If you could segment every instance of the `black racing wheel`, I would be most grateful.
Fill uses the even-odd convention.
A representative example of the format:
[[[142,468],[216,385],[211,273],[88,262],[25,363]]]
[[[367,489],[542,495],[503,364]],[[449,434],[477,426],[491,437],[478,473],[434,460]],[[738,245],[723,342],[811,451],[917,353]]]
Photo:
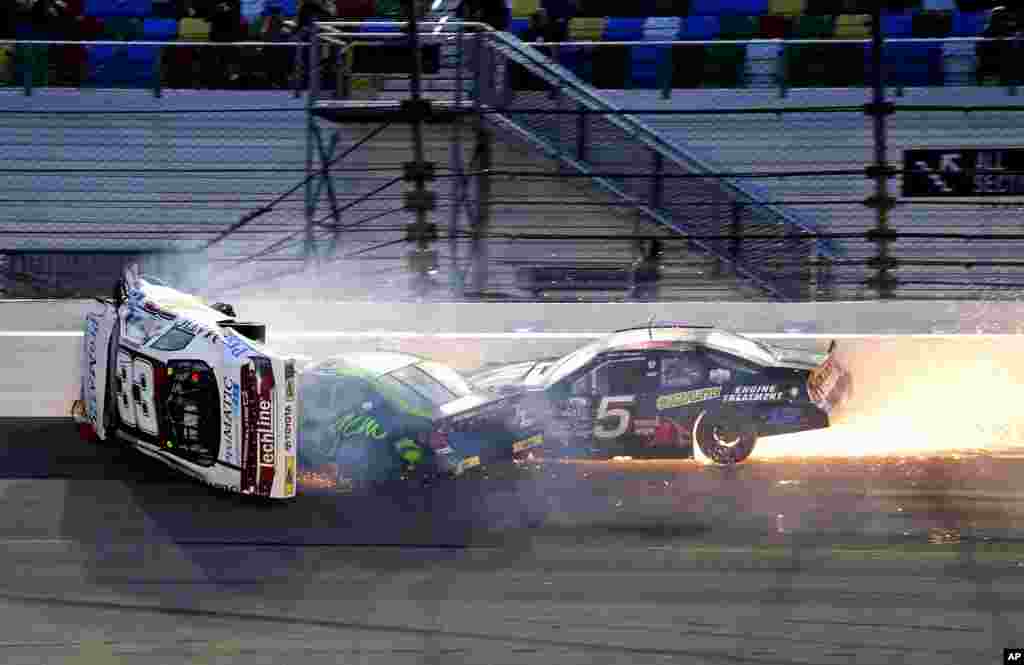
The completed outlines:
[[[726,411],[703,411],[696,420],[693,427],[693,439],[703,454],[717,464],[724,465],[734,465],[746,460],[752,452],[758,438],[756,426],[749,420],[734,412]]]

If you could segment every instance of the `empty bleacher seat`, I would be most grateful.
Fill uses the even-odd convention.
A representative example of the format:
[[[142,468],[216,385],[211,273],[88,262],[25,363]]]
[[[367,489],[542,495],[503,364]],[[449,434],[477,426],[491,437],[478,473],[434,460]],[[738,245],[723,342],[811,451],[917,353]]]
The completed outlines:
[[[861,15],[840,15],[836,19],[834,36],[838,39],[863,39],[870,38],[871,34],[871,19],[870,15]]]
[[[512,34],[521,39],[524,37],[529,27],[529,19],[525,18],[512,18],[510,22],[509,30]]]
[[[952,36],[961,37],[966,37],[979,36],[983,33],[987,19],[985,12],[962,12],[958,11],[953,13],[952,22]]]
[[[805,13],[806,4],[806,0],[769,0],[767,13],[774,15],[797,16]]]
[[[882,26],[883,36],[889,38],[913,37],[913,12],[882,12]]]
[[[582,17],[584,18],[574,18],[569,21],[568,28],[569,41],[600,41],[605,30],[607,22],[607,18]]]
[[[171,19],[149,18],[143,22],[143,38],[148,41],[170,41],[176,39],[178,32],[178,25],[176,20]]]
[[[149,17],[152,13],[152,0],[85,0],[84,10],[86,15],[104,18],[111,17]]]
[[[643,39],[644,23],[644,19],[634,18],[609,18],[606,25],[602,41],[638,41]]]
[[[667,62],[670,52],[670,46],[659,46],[638,46],[630,47],[631,53],[631,59],[629,87],[640,89],[657,89],[661,87],[662,82],[659,78],[659,73],[663,67],[667,66]]]
[[[269,15],[271,11],[276,10],[282,17],[293,17],[297,16],[299,9],[299,4],[298,0],[264,0],[264,4],[263,15]]]
[[[104,46],[91,48],[88,55],[87,76],[88,84],[103,88],[141,88],[153,86],[154,81],[156,56],[155,47],[137,46]]]
[[[754,43],[748,45],[746,63],[746,79],[750,87],[765,87],[777,85],[778,61],[782,53],[782,45],[770,43]]]
[[[359,28],[359,33],[397,33],[401,31],[397,24],[372,25],[376,22],[387,21],[394,21],[391,18],[378,15],[367,19]],[[385,39],[393,39],[391,38],[382,38]]]
[[[178,39],[181,41],[208,41],[211,27],[208,21],[191,17],[181,19],[178,25]]]
[[[715,16],[699,15],[687,16],[682,23],[682,27],[679,36],[680,40],[701,41],[707,41],[716,39],[720,31],[720,24],[719,17]]]
[[[977,44],[973,42],[944,42],[943,47],[943,70],[944,76],[943,81],[945,86],[960,86],[973,85],[975,81],[975,75],[978,63],[977,52]]]
[[[683,19],[680,17],[651,17],[644,22],[643,31],[643,39],[647,41],[675,41],[682,26]]]
[[[759,15],[769,12],[769,0],[691,0],[690,10],[693,15],[716,15],[720,16],[727,15]]]
[[[541,6],[540,0],[512,0],[511,10],[513,17],[529,17],[536,12]]]
[[[943,82],[943,52],[941,41],[929,42],[889,43],[885,45],[883,61],[888,85],[904,87],[918,87],[941,86]],[[869,51],[865,49],[865,67],[870,73],[873,69]]]

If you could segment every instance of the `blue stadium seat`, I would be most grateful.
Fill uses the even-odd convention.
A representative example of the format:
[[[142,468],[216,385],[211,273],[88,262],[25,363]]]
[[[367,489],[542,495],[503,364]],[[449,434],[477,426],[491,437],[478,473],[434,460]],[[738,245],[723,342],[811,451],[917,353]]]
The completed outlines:
[[[293,17],[298,15],[298,0],[266,0],[264,4],[264,14],[268,13],[272,9],[279,9],[282,16],[287,17]]]
[[[891,86],[920,87],[942,86],[944,81],[943,54],[942,42],[937,40],[908,43],[890,43],[885,46],[884,62],[887,84]],[[873,70],[870,48],[864,47],[865,71],[870,74]]]
[[[647,41],[675,41],[682,27],[683,19],[679,17],[652,17],[645,20],[643,31],[643,39]]]
[[[955,37],[965,37],[980,36],[984,30],[987,18],[985,12],[960,12],[958,11],[953,14],[953,28],[952,35]]]
[[[716,39],[720,32],[720,22],[718,16],[700,15],[685,17],[679,36],[680,40],[704,41]]]
[[[85,0],[85,15],[102,18],[115,17],[149,17],[153,14],[152,0]]]
[[[882,19],[882,28],[884,36],[894,38],[913,37],[913,13],[908,11],[899,13],[889,12],[883,12]]]
[[[521,39],[525,34],[529,27],[529,19],[521,18],[513,18],[510,22],[509,31],[517,37]]]
[[[632,88],[645,89],[656,89],[660,88],[658,77],[658,73],[661,67],[666,67],[670,53],[670,46],[632,46],[631,51],[630,75]]]
[[[922,9],[928,11],[951,11],[957,8],[955,0],[923,0]]]
[[[555,19],[567,19],[574,16],[574,11],[569,0],[542,0],[541,6],[545,9],[549,17]]]
[[[639,18],[609,18],[604,33],[602,37],[602,41],[639,41],[643,39],[644,27],[645,19]]]
[[[172,19],[148,18],[144,20],[143,29],[143,36],[146,41],[172,41],[176,39],[178,32],[178,25],[176,20]]]
[[[155,47],[94,47],[88,51],[87,80],[89,84],[97,87],[112,88],[142,88],[151,87],[154,82],[154,68],[156,57]]]
[[[691,0],[690,15],[712,15],[716,16],[727,15],[741,15],[758,16],[769,12],[769,0]]]

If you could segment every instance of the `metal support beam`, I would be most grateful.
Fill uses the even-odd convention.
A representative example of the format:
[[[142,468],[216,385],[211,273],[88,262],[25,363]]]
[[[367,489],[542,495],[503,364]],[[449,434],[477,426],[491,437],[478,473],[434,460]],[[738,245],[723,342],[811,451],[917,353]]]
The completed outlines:
[[[472,221],[472,290],[479,295],[486,290],[488,285],[488,255],[486,238],[489,228],[491,212],[491,177],[489,173],[492,166],[492,136],[483,123],[482,116],[478,116],[478,123],[476,133],[477,173],[475,177],[476,195],[475,215]]]
[[[875,259],[876,275],[868,281],[870,286],[875,289],[880,300],[891,299],[897,281],[891,274],[889,210],[890,211],[889,181],[891,168],[887,160],[887,129],[886,118],[892,111],[892,103],[886,104],[885,78],[883,53],[884,39],[882,28],[882,9],[879,3],[872,9],[872,42],[871,46],[873,67],[872,78],[873,98],[866,110],[873,120],[873,126],[875,157],[872,172],[876,184],[877,216],[877,253]]]

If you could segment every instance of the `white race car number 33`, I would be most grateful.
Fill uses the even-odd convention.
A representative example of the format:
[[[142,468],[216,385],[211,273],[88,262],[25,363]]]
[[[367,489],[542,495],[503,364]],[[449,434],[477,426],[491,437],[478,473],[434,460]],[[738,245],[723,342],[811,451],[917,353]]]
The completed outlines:
[[[593,433],[596,438],[603,439],[612,439],[620,437],[629,430],[631,415],[629,410],[620,407],[635,403],[635,395],[623,395],[621,396],[607,396],[602,398],[595,418],[596,422]],[[608,428],[604,427],[602,420],[616,418],[618,422]]]

